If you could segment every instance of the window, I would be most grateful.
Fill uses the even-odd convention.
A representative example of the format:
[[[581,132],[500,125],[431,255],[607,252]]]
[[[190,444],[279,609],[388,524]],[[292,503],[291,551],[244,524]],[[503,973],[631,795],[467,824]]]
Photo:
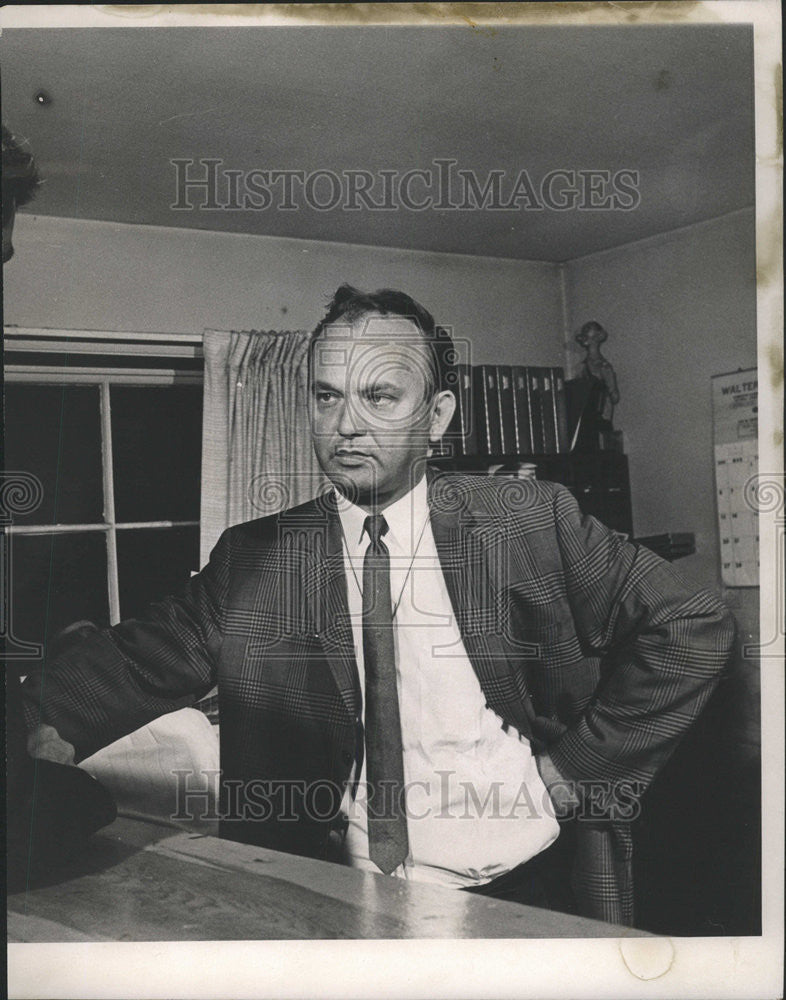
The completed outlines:
[[[191,572],[198,569],[202,400],[201,352],[196,337],[169,347],[163,363],[157,335],[85,332],[12,330],[6,332],[5,470],[33,473],[42,485],[42,501],[34,511],[16,516],[10,530],[9,629],[14,640],[43,644],[75,621],[88,620],[104,626],[141,614],[148,603],[183,588]]]

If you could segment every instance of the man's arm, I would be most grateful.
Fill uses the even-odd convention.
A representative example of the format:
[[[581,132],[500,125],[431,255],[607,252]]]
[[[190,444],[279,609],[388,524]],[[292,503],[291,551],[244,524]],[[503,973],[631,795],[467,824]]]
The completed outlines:
[[[556,487],[554,497],[558,541],[568,595],[579,638],[590,654],[602,657],[601,680],[595,695],[580,719],[548,749],[551,760],[563,777],[578,781],[635,782],[641,793],[697,718],[719,680],[734,642],[736,627],[732,615],[716,596],[688,585],[673,567],[642,547],[634,545],[590,517],[584,518],[569,491]]]
[[[110,629],[100,630],[44,666],[40,675],[29,677],[23,686],[25,721],[31,736],[27,749],[36,756],[51,757],[51,753],[64,753],[62,742],[73,745],[77,762],[161,715],[188,704],[209,691],[215,682],[217,657],[223,635],[223,619],[230,575],[229,540],[226,531],[213,551],[207,567],[191,579],[183,595],[151,605],[144,619],[125,621]]]

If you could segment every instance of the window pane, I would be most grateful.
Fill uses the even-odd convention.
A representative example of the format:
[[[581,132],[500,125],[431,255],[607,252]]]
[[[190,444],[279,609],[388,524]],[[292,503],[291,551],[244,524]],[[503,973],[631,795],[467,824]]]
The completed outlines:
[[[171,594],[179,594],[188,581],[192,570],[198,569],[199,551],[199,529],[195,526],[170,529],[135,529],[118,531],[117,536],[120,612],[122,619],[141,615],[149,603]]]
[[[103,523],[103,502],[99,386],[69,386],[7,383],[5,387],[5,468],[9,471],[26,471],[38,477],[43,487],[43,503],[37,510],[25,515],[15,515],[15,524],[88,523]]]
[[[202,387],[197,385],[166,387],[130,387],[112,386],[110,390],[116,521],[133,522],[148,520],[195,520],[199,518],[202,414]]]
[[[107,583],[106,539],[102,531],[84,533],[32,536],[13,535],[5,539],[11,546],[10,620],[14,638],[27,642],[43,643],[55,637],[60,630],[79,620],[88,620],[105,627],[109,622]]]

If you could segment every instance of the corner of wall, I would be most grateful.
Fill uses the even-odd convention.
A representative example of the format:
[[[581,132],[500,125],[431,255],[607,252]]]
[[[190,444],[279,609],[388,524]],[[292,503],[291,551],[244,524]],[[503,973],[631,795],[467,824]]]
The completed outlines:
[[[567,282],[568,278],[567,271],[567,263],[561,262],[556,265],[558,278],[562,331],[563,353],[566,378],[572,378],[576,375],[574,354],[572,350],[571,329],[571,319],[568,302]]]

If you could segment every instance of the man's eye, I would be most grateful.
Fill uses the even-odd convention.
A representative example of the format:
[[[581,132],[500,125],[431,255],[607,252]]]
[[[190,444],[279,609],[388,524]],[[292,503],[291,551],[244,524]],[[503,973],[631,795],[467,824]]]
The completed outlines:
[[[329,403],[335,400],[336,396],[333,392],[322,390],[317,391],[315,395],[317,402],[322,403]]]
[[[372,393],[369,397],[371,403],[375,406],[383,406],[393,401],[393,397],[387,394],[381,393]]]

